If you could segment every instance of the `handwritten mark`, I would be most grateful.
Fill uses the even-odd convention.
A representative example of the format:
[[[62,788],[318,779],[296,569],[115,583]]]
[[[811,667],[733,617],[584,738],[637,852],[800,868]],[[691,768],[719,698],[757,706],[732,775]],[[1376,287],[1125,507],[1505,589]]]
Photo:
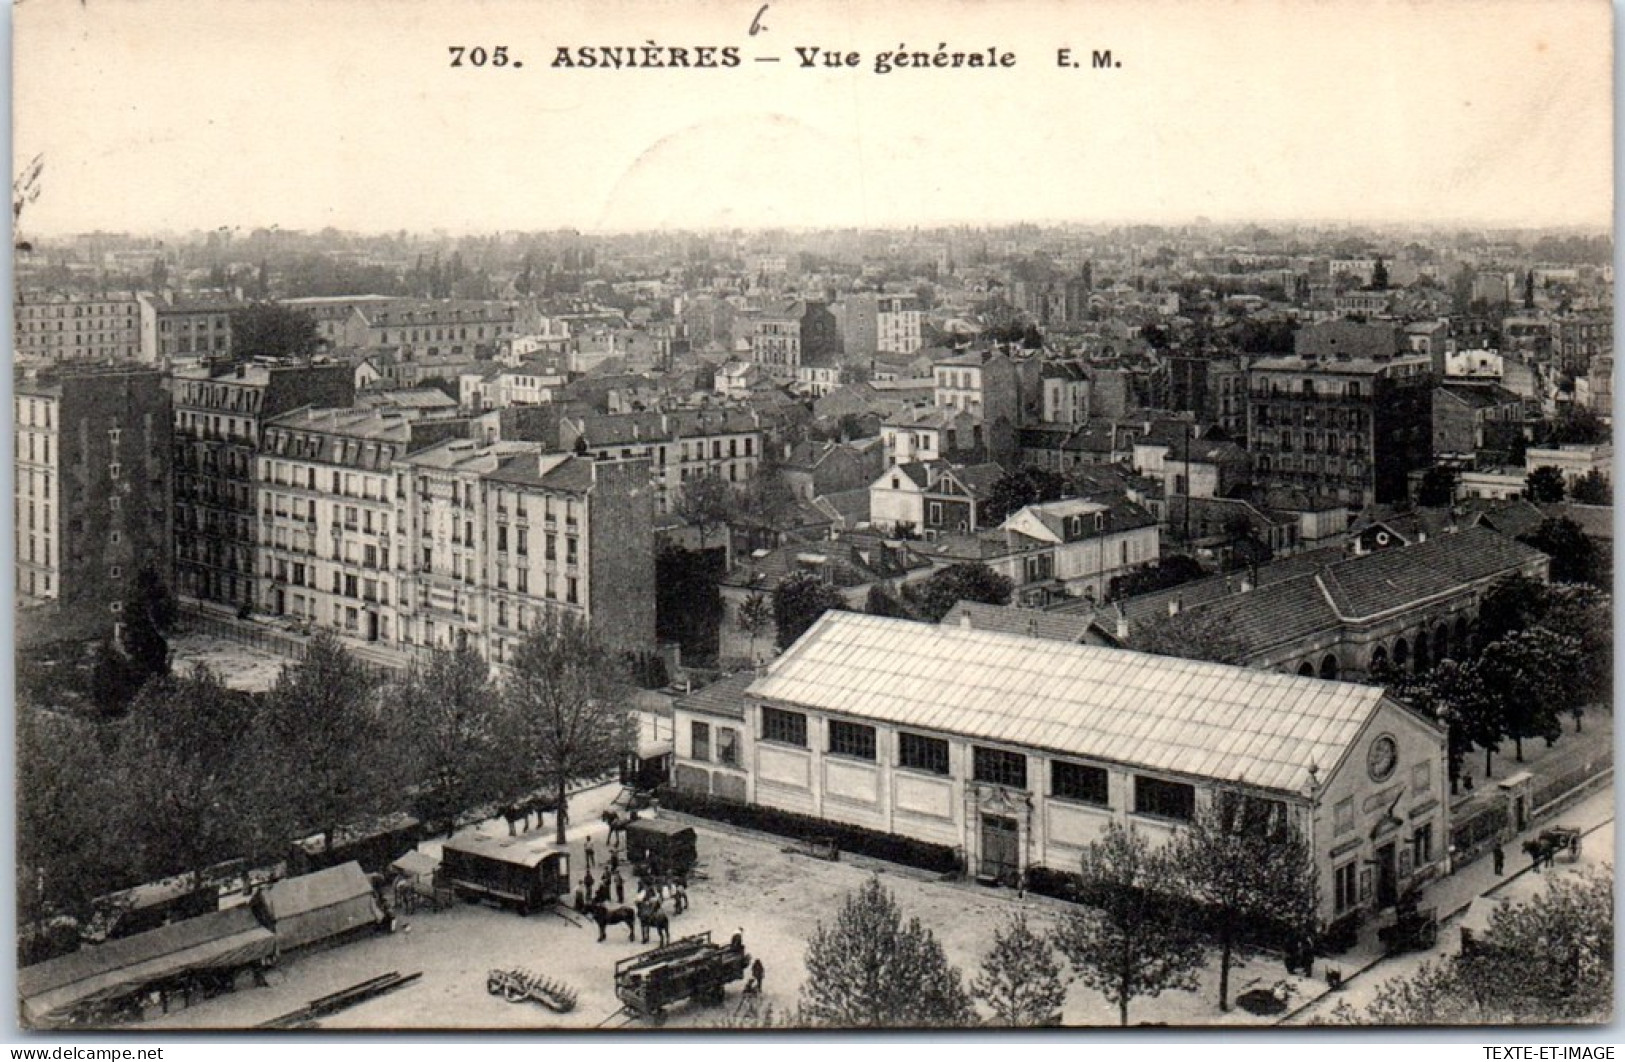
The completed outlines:
[[[752,21],[749,31],[749,36],[755,36],[760,33],[768,31],[768,27],[762,22],[763,17],[767,12],[769,8],[769,4],[763,4],[757,12]]]

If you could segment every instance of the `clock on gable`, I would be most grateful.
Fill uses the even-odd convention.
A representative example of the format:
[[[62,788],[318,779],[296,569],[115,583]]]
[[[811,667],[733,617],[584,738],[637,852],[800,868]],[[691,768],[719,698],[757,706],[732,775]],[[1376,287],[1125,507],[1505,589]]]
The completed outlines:
[[[1372,780],[1379,783],[1386,781],[1394,772],[1397,762],[1397,743],[1393,735],[1383,734],[1374,739],[1368,749],[1368,773]]]

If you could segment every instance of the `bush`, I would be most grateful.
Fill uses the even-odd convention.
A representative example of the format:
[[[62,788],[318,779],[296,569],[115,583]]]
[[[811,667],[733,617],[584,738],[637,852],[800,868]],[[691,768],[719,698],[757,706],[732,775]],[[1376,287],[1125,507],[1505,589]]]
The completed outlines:
[[[953,873],[962,868],[955,848],[772,808],[751,805],[667,787],[660,794],[660,806],[700,817],[796,839],[817,839],[831,841],[842,851],[938,873]]]

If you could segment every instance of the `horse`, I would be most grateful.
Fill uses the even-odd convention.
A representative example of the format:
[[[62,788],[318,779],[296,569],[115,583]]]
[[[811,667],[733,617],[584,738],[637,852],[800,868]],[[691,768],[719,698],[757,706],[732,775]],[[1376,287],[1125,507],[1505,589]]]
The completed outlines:
[[[669,920],[658,899],[646,901],[638,906],[637,912],[642,928],[642,942],[648,944],[650,927],[655,928],[661,947],[670,943]]]
[[[612,906],[601,903],[595,903],[589,907],[589,912],[600,930],[599,943],[606,939],[607,926],[625,924],[628,928],[630,942],[636,942],[636,920],[639,914],[632,907],[622,906]],[[647,930],[645,930],[645,942],[647,942]]]
[[[531,796],[517,801],[504,807],[501,812],[502,817],[507,821],[511,836],[515,836],[515,823],[523,823],[522,833],[531,830],[530,819],[533,814],[536,819],[536,828],[540,828],[543,823],[545,813],[556,809],[556,800],[547,796]]]
[[[626,829],[630,823],[638,820],[637,810],[630,810],[624,816],[612,808],[603,812],[602,819],[609,828],[608,845],[612,849],[618,847],[622,840]]]

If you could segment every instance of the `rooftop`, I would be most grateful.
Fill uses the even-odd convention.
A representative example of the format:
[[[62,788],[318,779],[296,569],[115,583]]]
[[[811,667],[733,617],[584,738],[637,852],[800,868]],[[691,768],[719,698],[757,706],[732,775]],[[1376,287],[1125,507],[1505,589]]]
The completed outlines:
[[[1383,699],[1382,689],[1092,646],[1070,645],[1015,635],[830,611],[749,687],[749,696],[888,723],[1290,793],[1304,793],[1314,766],[1325,772],[1337,764]]]

